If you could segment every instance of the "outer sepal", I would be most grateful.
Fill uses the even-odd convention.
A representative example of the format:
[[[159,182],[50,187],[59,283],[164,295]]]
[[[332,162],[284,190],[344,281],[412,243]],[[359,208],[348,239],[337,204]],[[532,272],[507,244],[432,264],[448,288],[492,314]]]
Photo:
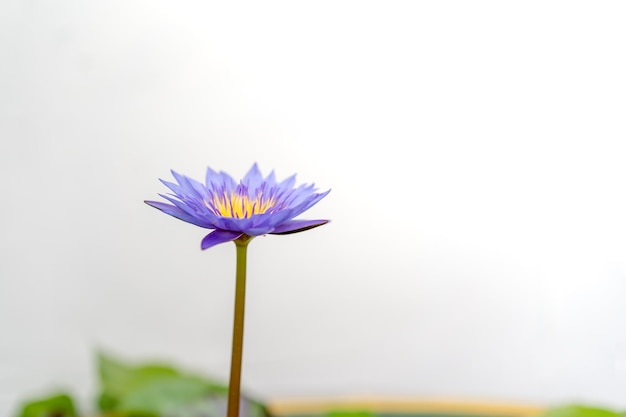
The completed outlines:
[[[245,233],[240,232],[236,232],[218,229],[204,237],[201,243],[201,249],[204,250],[219,244],[235,240]]]
[[[311,229],[328,223],[330,220],[293,220],[282,224],[274,229],[275,230],[269,234],[279,235],[283,235],[297,233]]]

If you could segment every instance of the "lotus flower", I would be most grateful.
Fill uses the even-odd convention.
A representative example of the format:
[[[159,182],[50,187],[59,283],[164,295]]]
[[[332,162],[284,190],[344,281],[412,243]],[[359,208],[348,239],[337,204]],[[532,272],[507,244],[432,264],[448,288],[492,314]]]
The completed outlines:
[[[277,183],[274,172],[263,178],[256,162],[238,184],[229,174],[207,168],[205,184],[172,171],[176,183],[161,180],[173,193],[159,195],[172,204],[154,201],[144,201],[149,205],[181,220],[213,231],[203,238],[200,246],[204,250],[221,243],[232,241],[246,235],[253,237],[266,234],[286,234],[295,233],[326,224],[329,220],[294,220],[294,218],[310,208],[328,194],[330,190],[318,194],[313,184],[305,184],[295,187],[295,175]]]

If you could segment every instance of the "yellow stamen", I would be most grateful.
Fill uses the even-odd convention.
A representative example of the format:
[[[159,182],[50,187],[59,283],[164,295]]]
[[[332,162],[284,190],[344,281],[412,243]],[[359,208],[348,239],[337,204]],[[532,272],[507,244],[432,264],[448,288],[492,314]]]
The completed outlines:
[[[248,218],[256,214],[263,214],[275,205],[275,201],[271,198],[264,198],[261,194],[252,199],[246,195],[241,195],[235,192],[228,194],[225,192],[221,195],[214,195],[211,203],[206,203],[208,207],[213,207],[217,214],[224,217],[237,218]]]

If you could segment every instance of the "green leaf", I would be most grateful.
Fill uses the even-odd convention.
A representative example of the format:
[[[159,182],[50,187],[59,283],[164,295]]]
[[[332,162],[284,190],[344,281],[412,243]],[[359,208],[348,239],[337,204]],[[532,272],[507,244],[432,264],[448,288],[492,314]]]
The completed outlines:
[[[113,412],[119,417],[221,417],[225,414],[228,389],[226,385],[204,377],[184,372],[163,364],[145,364],[133,366],[101,353],[97,356],[101,387],[102,388],[99,399],[100,411]],[[267,417],[267,409],[261,404],[242,395],[242,410],[246,410],[247,417]]]
[[[569,406],[560,407],[549,409],[542,417],[620,417],[620,413],[606,409],[580,405],[571,405]]]
[[[177,371],[171,367],[159,364],[148,364],[136,367],[130,366],[102,353],[98,353],[98,367],[102,391],[100,395],[99,402],[100,409],[103,411],[115,410],[120,400],[130,393],[157,378],[179,375]]]
[[[23,407],[18,417],[76,417],[77,415],[73,400],[68,394],[59,394],[45,398],[33,400],[26,403]]]
[[[129,413],[133,415],[142,413],[146,415],[159,416],[172,412],[191,403],[207,397],[211,392],[211,386],[204,381],[198,378],[187,376],[178,375],[153,379],[125,396],[118,405],[117,410],[123,413]]]

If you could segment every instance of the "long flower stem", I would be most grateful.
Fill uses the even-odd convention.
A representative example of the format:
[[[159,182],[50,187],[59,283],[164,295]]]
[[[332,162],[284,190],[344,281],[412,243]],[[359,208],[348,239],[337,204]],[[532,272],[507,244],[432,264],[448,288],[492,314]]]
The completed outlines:
[[[246,274],[247,246],[252,237],[247,235],[243,235],[234,241],[236,245],[236,280],[235,303],[233,330],[233,337],[231,359],[230,381],[228,391],[228,398],[227,417],[238,417],[239,413],[240,397],[240,385],[242,362],[244,321],[245,305]]]

